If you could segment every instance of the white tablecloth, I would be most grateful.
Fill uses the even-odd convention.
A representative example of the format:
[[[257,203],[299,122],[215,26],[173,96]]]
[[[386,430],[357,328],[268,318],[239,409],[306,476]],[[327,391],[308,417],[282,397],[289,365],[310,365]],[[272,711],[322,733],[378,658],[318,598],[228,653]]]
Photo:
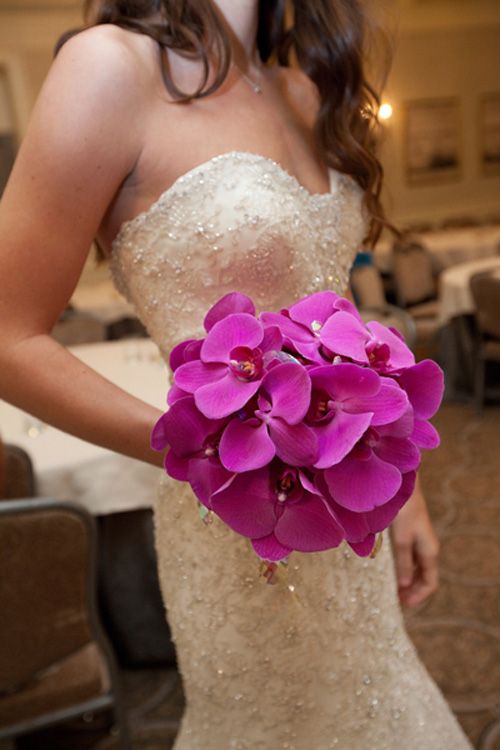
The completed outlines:
[[[0,433],[4,441],[19,445],[27,450],[33,461],[39,484],[40,494],[63,499],[73,499],[83,504],[93,513],[107,513],[152,506],[160,469],[126,457],[83,441],[39,422],[20,410],[0,400]],[[131,339],[72,347],[71,351],[88,365],[133,395],[163,410],[168,383],[167,368],[159,356],[155,345],[149,339]]]
[[[439,321],[443,325],[454,317],[474,312],[474,302],[470,290],[470,279],[474,274],[490,270],[494,271],[495,275],[500,272],[500,256],[463,263],[445,270],[440,277],[439,312]]]
[[[415,239],[423,244],[431,255],[436,272],[466,262],[494,256],[500,252],[500,225],[485,225],[481,226],[432,231],[414,235]],[[374,255],[375,262],[380,271],[389,274],[392,270],[392,242],[388,240],[382,240],[376,248]]]

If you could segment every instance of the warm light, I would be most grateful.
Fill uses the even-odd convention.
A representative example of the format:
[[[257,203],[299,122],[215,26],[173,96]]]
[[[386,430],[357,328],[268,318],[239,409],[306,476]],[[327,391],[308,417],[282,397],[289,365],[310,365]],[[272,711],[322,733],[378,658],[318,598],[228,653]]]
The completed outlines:
[[[387,102],[385,102],[380,105],[378,112],[378,118],[381,120],[387,120],[391,118],[393,114],[393,108],[391,104]]]

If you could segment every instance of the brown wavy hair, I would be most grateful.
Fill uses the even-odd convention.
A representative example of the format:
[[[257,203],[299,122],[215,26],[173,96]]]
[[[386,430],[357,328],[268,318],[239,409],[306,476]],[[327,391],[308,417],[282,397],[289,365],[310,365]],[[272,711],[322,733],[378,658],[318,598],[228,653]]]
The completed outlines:
[[[367,16],[363,0],[259,0],[257,46],[262,62],[285,66],[298,65],[317,87],[320,104],[314,128],[316,142],[327,165],[354,178],[364,191],[364,202],[371,220],[366,242],[374,246],[384,226],[392,227],[387,220],[380,199],[383,171],[375,152],[379,96],[365,75],[367,30]],[[59,38],[55,48],[55,55],[69,37],[87,28],[100,24],[111,23],[134,32],[150,35],[160,45],[162,74],[165,86],[172,97],[181,103],[210,95],[225,81],[231,62],[231,45],[228,33],[213,3],[207,0],[85,0],[84,13],[85,27],[68,31]],[[194,92],[179,90],[170,72],[166,49],[172,49],[181,55],[202,61],[204,73],[200,85]],[[161,11],[166,21],[162,24],[150,18]],[[210,82],[211,65],[214,73]]]

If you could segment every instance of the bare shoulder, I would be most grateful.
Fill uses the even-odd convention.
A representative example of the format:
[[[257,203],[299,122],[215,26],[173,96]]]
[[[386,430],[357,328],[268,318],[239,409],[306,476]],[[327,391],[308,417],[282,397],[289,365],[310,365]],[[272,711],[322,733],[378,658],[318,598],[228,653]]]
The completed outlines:
[[[127,95],[135,97],[144,91],[145,86],[151,83],[155,61],[156,43],[149,36],[124,29],[114,24],[102,24],[85,29],[69,38],[63,45],[55,59],[52,67],[77,78],[84,77],[105,89],[114,89],[117,95]]]
[[[307,112],[313,121],[315,117],[320,104],[320,98],[318,90],[313,81],[300,69],[296,67],[278,67],[278,74],[283,90],[291,104],[295,106],[303,112]]]

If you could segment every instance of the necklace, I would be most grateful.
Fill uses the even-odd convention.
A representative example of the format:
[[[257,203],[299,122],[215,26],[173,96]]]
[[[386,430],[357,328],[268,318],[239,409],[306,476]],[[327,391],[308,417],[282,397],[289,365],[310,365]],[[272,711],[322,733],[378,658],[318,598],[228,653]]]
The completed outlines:
[[[248,84],[251,87],[255,94],[262,94],[263,90],[261,85],[262,77],[262,71],[261,69],[258,81],[254,80],[244,73],[242,69],[233,61],[232,63],[236,69],[237,69],[241,76]]]

